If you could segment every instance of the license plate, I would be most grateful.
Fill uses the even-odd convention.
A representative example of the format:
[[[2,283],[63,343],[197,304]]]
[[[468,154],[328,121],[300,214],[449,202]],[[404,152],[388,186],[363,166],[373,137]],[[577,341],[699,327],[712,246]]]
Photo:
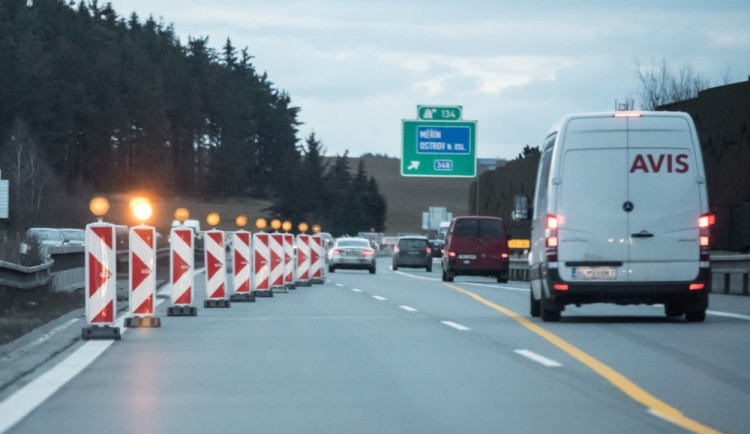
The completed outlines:
[[[585,280],[611,280],[616,279],[617,273],[616,268],[603,266],[601,267],[572,267],[572,276],[574,279]]]
[[[471,260],[476,259],[476,255],[468,255],[464,254],[466,255],[458,255],[458,259],[469,259]]]

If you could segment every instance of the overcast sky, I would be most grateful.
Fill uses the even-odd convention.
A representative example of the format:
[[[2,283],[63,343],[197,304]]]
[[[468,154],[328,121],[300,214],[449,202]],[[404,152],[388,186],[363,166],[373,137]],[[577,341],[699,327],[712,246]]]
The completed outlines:
[[[637,100],[636,59],[646,66],[665,58],[674,71],[687,64],[715,85],[746,80],[750,74],[750,1],[624,1],[618,2],[461,0],[296,1],[276,0],[112,0],[116,13],[128,17],[134,10],[143,22],[149,15],[173,26],[184,44],[189,36],[209,36],[209,46],[219,50],[229,37],[237,49],[247,47],[259,72],[266,71],[277,87],[288,92],[295,106],[300,107],[300,140],[314,131],[331,156],[348,150],[351,157],[367,152],[401,156],[401,119],[416,119],[416,105],[462,105],[464,120],[478,120],[477,156],[514,158],[525,144],[538,145],[554,122],[568,113],[614,109],[615,100]]]

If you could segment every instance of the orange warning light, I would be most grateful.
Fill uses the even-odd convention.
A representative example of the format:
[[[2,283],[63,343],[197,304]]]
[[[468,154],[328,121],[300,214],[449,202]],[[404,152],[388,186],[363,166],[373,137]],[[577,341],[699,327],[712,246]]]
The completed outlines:
[[[214,212],[209,214],[206,219],[208,224],[211,226],[216,226],[220,222],[220,218],[219,214]]]
[[[90,205],[90,209],[92,213],[96,216],[100,218],[104,216],[108,211],[110,207],[108,200],[102,197],[96,197],[91,200]]]
[[[174,218],[182,224],[188,219],[190,215],[189,211],[186,208],[180,207],[175,210],[174,214]]]
[[[281,221],[278,219],[273,219],[271,222],[271,228],[275,230],[278,230],[280,227],[281,229]]]
[[[245,215],[241,215],[236,218],[236,224],[241,228],[248,224],[247,223],[248,221],[246,216]]]
[[[320,225],[315,224],[312,228],[312,231],[316,234],[320,233],[322,229]]]
[[[266,220],[262,218],[258,218],[255,222],[256,227],[260,230],[262,230],[266,228],[267,226],[267,222]]]
[[[308,229],[308,224],[303,222],[298,225],[298,227],[299,231],[303,233],[307,231]]]
[[[153,210],[150,203],[147,198],[143,197],[134,197],[130,202],[130,207],[133,214],[139,222],[143,222],[152,216]]]
[[[292,223],[289,221],[284,221],[282,224],[282,229],[286,232],[290,231],[292,228]]]

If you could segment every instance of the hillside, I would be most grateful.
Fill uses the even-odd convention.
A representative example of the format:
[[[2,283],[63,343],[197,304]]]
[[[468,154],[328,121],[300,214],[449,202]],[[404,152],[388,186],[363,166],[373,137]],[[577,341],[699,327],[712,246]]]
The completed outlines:
[[[421,177],[404,177],[400,175],[400,160],[396,158],[372,157],[363,158],[368,175],[374,177],[378,184],[381,192],[386,197],[388,208],[386,219],[386,232],[390,233],[405,232],[421,232],[422,212],[426,212],[430,206],[443,206],[455,216],[468,214],[468,189],[474,178],[443,178]],[[350,166],[353,171],[357,168],[360,158],[350,158]]]

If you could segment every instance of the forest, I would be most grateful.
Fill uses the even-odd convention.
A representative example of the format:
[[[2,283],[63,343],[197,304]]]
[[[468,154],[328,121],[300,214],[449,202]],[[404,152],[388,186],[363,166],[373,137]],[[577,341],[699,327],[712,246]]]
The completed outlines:
[[[6,227],[61,224],[61,211],[39,206],[68,195],[141,191],[186,197],[241,197],[269,199],[273,205],[268,212],[293,220],[319,221],[336,233],[383,228],[386,203],[374,179],[367,176],[362,166],[352,171],[346,154],[338,156],[329,169],[321,162],[324,146],[313,134],[303,140],[297,139],[300,108],[293,105],[290,95],[273,83],[265,72],[257,72],[248,48],[237,49],[228,38],[219,50],[210,47],[208,37],[191,37],[182,45],[172,26],[133,14],[126,18],[118,15],[111,5],[93,1],[75,3],[56,0],[3,0],[0,4],[0,165],[4,178],[11,181],[11,218]]]

